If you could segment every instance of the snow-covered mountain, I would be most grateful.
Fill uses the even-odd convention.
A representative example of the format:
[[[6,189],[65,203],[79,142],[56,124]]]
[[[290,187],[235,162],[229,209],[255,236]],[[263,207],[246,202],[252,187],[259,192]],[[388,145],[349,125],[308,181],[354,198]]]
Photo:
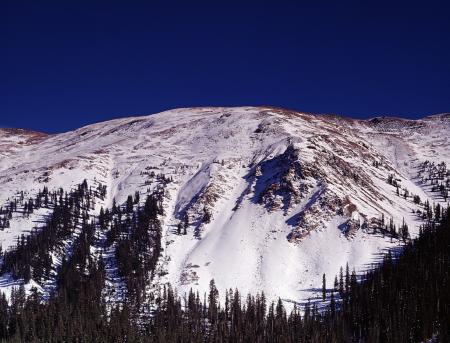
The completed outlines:
[[[51,190],[74,187],[85,179],[91,184],[100,183],[107,186],[107,197],[96,202],[94,212],[99,213],[101,207],[110,209],[114,201],[123,205],[129,195],[150,193],[156,190],[163,192],[163,214],[160,219],[163,225],[162,251],[155,276],[149,288],[169,282],[181,292],[194,288],[207,292],[210,280],[214,279],[219,290],[238,287],[242,292],[264,291],[268,297],[298,302],[314,296],[321,285],[324,272],[330,287],[341,266],[348,264],[358,272],[365,270],[387,249],[400,245],[401,240],[381,230],[383,219],[386,224],[392,220],[398,230],[405,222],[411,236],[417,234],[422,219],[420,214],[426,201],[444,204],[448,199],[438,186],[448,191],[450,174],[446,167],[450,162],[450,114],[443,114],[416,120],[380,117],[369,120],[355,120],[332,115],[316,115],[266,107],[241,107],[237,108],[196,108],[178,109],[152,115],[120,119],[94,124],[66,133],[51,135],[16,129],[0,129],[0,206],[5,207],[22,192],[31,197],[45,186]],[[4,250],[11,249],[19,236],[40,225],[48,210],[42,208],[27,218],[16,212],[9,221],[9,227],[0,230],[0,242]],[[111,264],[109,275],[109,294],[118,298],[123,290]],[[5,274],[0,277],[0,288],[6,292],[19,283]],[[28,286],[36,285],[45,291],[46,284],[31,280]],[[99,249],[92,248],[92,254],[99,254]]]

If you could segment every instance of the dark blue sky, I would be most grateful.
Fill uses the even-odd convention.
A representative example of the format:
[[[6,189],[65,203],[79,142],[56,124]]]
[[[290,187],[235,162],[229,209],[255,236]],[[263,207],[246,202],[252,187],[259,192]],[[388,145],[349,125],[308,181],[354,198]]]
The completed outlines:
[[[0,126],[22,127],[49,132],[60,132],[98,121],[135,114],[146,114],[177,107],[202,106],[272,105],[313,112],[337,113],[360,118],[386,114],[415,118],[430,114],[450,111],[450,6],[443,2],[422,1],[418,6],[411,2],[354,2],[336,1],[331,5],[316,1],[272,1],[245,2],[223,1],[34,1],[6,0],[0,4],[1,53],[0,58]]]

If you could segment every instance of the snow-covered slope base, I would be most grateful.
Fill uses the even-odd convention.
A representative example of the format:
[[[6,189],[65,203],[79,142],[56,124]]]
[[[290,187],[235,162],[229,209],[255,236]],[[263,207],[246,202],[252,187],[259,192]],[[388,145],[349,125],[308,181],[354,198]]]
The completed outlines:
[[[20,130],[0,130],[0,206],[6,207],[22,191],[31,196],[44,186],[50,189],[69,189],[87,179],[90,184],[100,183],[107,186],[107,197],[100,205],[111,208],[113,201],[124,203],[128,195],[159,188],[164,192],[163,249],[153,287],[169,281],[182,292],[192,287],[205,292],[212,278],[223,295],[224,289],[237,287],[243,292],[264,291],[268,297],[300,302],[315,295],[325,272],[330,287],[341,266],[348,264],[358,272],[370,267],[385,250],[401,244],[397,236],[385,231],[384,226],[392,220],[398,232],[403,222],[408,225],[410,235],[417,234],[425,201],[445,204],[449,175],[446,166],[450,161],[450,115],[438,115],[416,121],[388,118],[361,121],[332,116],[304,114],[280,109],[247,107],[179,109],[148,116],[122,119],[90,125],[68,133],[48,135]],[[9,228],[0,229],[0,242],[5,250],[10,248],[19,235],[28,233],[45,213],[36,212],[29,218],[14,216],[9,219]],[[159,182],[162,174],[173,182]],[[0,280],[0,288],[7,283]]]

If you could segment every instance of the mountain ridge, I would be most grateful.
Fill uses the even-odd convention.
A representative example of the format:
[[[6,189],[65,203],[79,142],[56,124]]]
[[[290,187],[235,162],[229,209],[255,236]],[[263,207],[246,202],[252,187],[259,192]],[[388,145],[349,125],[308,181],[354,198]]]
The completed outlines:
[[[274,106],[237,106],[233,107],[225,106],[198,106],[196,107],[182,107],[164,110],[164,111],[154,113],[138,114],[132,114],[121,117],[103,121],[87,124],[71,130],[61,132],[49,133],[32,129],[20,127],[0,127],[0,132],[9,132],[20,131],[24,133],[29,133],[40,134],[48,136],[57,135],[82,129],[96,124],[103,123],[112,122],[117,120],[145,118],[156,114],[180,110],[205,109],[243,108],[245,107],[252,108],[269,109],[278,110],[295,113],[302,113],[308,115],[319,116],[334,118],[338,118],[350,121],[370,121],[376,119],[401,120],[410,121],[437,120],[446,120],[450,119],[450,112],[445,112],[425,115],[424,117],[414,119],[405,117],[398,117],[395,115],[377,115],[373,117],[363,118],[356,118],[342,114],[314,112],[303,111]]]
[[[88,125],[72,131],[29,140],[15,134],[0,138],[0,184],[4,192],[0,195],[0,203],[6,205],[21,190],[32,197],[44,186],[51,190],[62,188],[69,190],[87,178],[89,184],[101,183],[108,190],[92,211],[98,214],[101,207],[110,209],[113,203],[125,204],[128,195],[162,192],[162,251],[154,278],[147,288],[148,292],[167,282],[186,292],[191,286],[205,292],[213,278],[220,290],[237,287],[245,292],[264,291],[272,299],[280,297],[288,302],[298,302],[315,296],[323,273],[333,277],[346,262],[360,272],[379,252],[400,245],[401,239],[383,231],[382,215],[386,224],[392,219],[398,233],[403,220],[408,226],[410,236],[417,234],[424,202],[446,203],[431,183],[438,179],[432,174],[441,162],[449,163],[449,123],[444,120],[417,120],[391,119],[374,122],[326,115],[316,115],[268,107],[208,107],[176,109],[146,116],[124,118]],[[0,241],[7,250],[14,244],[14,237],[31,229],[38,217],[39,212],[27,220],[14,213],[9,228],[0,233]],[[418,177],[420,170],[429,171],[427,177]],[[414,196],[418,196],[423,204],[414,204]],[[435,165],[422,165],[430,159]]]

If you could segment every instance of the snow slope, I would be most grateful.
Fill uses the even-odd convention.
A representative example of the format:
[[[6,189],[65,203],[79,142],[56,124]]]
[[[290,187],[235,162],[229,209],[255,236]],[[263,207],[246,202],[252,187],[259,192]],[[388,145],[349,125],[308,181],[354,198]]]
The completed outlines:
[[[164,187],[163,252],[158,266],[159,272],[149,289],[169,281],[182,292],[194,287],[204,293],[213,277],[222,295],[224,289],[237,287],[244,292],[265,291],[269,299],[280,297],[286,301],[301,302],[316,294],[325,272],[330,287],[340,267],[346,264],[360,272],[367,268],[387,249],[401,244],[398,240],[383,236],[375,230],[381,217],[392,218],[397,227],[405,220],[412,236],[417,233],[420,219],[415,212],[420,206],[412,202],[412,195],[435,202],[444,202],[417,178],[417,167],[425,160],[450,163],[450,115],[438,115],[415,121],[385,117],[362,121],[327,115],[314,115],[267,107],[241,107],[237,108],[196,108],[178,109],[152,115],[120,119],[91,125],[67,133],[48,135],[25,131],[0,129],[0,206],[5,206],[20,190],[32,195],[45,185],[50,189],[74,187],[85,179],[107,185],[108,195],[102,206],[110,207],[114,198],[118,204],[135,192]],[[28,220],[11,218],[11,228],[0,231],[0,242],[4,248],[10,247],[19,235],[28,232],[35,224],[37,214]],[[389,174],[394,174],[402,189],[408,189],[408,197],[398,196],[394,187],[386,182]],[[174,180],[163,187],[158,181],[158,173]],[[177,228],[180,223],[187,223],[187,235],[179,234]]]

